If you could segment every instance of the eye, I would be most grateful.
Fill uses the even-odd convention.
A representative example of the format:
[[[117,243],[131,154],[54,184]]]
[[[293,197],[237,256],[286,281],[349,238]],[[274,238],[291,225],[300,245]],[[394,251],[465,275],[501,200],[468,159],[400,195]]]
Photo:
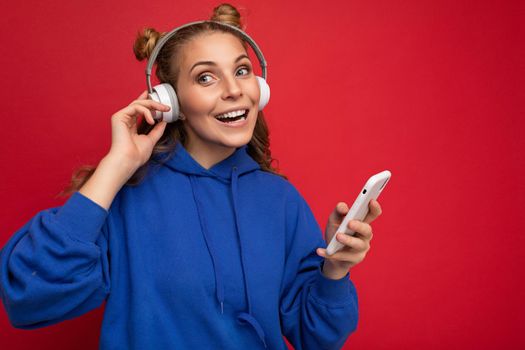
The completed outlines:
[[[211,75],[207,74],[202,74],[204,75],[200,75],[197,79],[198,82],[201,83],[209,83],[211,81]],[[203,80],[203,78],[207,78],[206,77],[210,78],[209,80]]]
[[[246,66],[242,67],[236,72],[246,71],[245,72],[245,74],[240,74],[243,75],[248,75],[250,72],[250,68]]]

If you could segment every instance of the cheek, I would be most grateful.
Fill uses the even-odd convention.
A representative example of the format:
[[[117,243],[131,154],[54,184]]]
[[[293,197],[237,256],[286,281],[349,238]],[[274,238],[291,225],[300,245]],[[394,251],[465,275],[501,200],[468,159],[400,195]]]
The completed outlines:
[[[181,107],[181,109],[184,113],[189,115],[194,114],[207,114],[213,110],[216,99],[216,97],[212,94],[208,92],[204,93],[201,91],[184,90],[177,95],[179,100],[179,104]]]
[[[256,79],[254,79],[254,81],[251,85],[250,83],[250,88],[249,92],[251,97],[253,101],[258,103],[260,96],[260,92],[259,85]]]

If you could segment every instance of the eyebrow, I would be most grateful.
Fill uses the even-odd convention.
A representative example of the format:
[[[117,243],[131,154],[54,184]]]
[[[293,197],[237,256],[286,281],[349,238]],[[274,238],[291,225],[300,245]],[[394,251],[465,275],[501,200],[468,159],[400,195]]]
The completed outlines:
[[[191,73],[194,68],[199,65],[206,65],[217,66],[217,64],[215,62],[211,61],[201,61],[196,63],[191,67],[190,72]],[[245,58],[250,58],[245,54],[241,54],[240,56],[235,59],[234,63],[236,63],[242,59]]]

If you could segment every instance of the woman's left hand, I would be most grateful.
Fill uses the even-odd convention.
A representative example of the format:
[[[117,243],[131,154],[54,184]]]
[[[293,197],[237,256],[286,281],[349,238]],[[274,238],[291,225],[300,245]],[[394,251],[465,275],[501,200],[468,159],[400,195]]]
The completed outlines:
[[[327,255],[326,249],[320,248],[316,249],[317,254],[325,258],[323,269],[323,274],[327,277],[333,279],[340,279],[344,277],[350,268],[363,261],[370,248],[370,242],[373,236],[372,227],[369,225],[383,212],[380,205],[376,200],[372,200],[369,204],[369,212],[363,221],[353,220],[349,222],[348,227],[356,233],[353,237],[339,232],[336,239],[345,246],[333,255]],[[328,245],[340,224],[349,210],[348,206],[344,202],[340,202],[330,215],[326,227],[325,238]]]

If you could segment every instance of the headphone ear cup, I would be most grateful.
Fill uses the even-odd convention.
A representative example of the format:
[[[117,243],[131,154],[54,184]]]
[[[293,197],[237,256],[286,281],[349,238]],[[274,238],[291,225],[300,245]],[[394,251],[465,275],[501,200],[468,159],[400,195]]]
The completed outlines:
[[[260,90],[260,94],[259,107],[258,106],[259,111],[262,111],[264,107],[268,104],[270,97],[270,90],[269,86],[264,78],[257,76],[256,76],[259,86]]]
[[[149,94],[149,98],[155,101],[170,107],[169,111],[162,112],[157,110],[155,112],[154,118],[158,120],[162,120],[169,123],[178,120],[179,116],[179,105],[177,96],[174,89],[171,85],[167,83],[163,83],[152,87],[153,93]]]

